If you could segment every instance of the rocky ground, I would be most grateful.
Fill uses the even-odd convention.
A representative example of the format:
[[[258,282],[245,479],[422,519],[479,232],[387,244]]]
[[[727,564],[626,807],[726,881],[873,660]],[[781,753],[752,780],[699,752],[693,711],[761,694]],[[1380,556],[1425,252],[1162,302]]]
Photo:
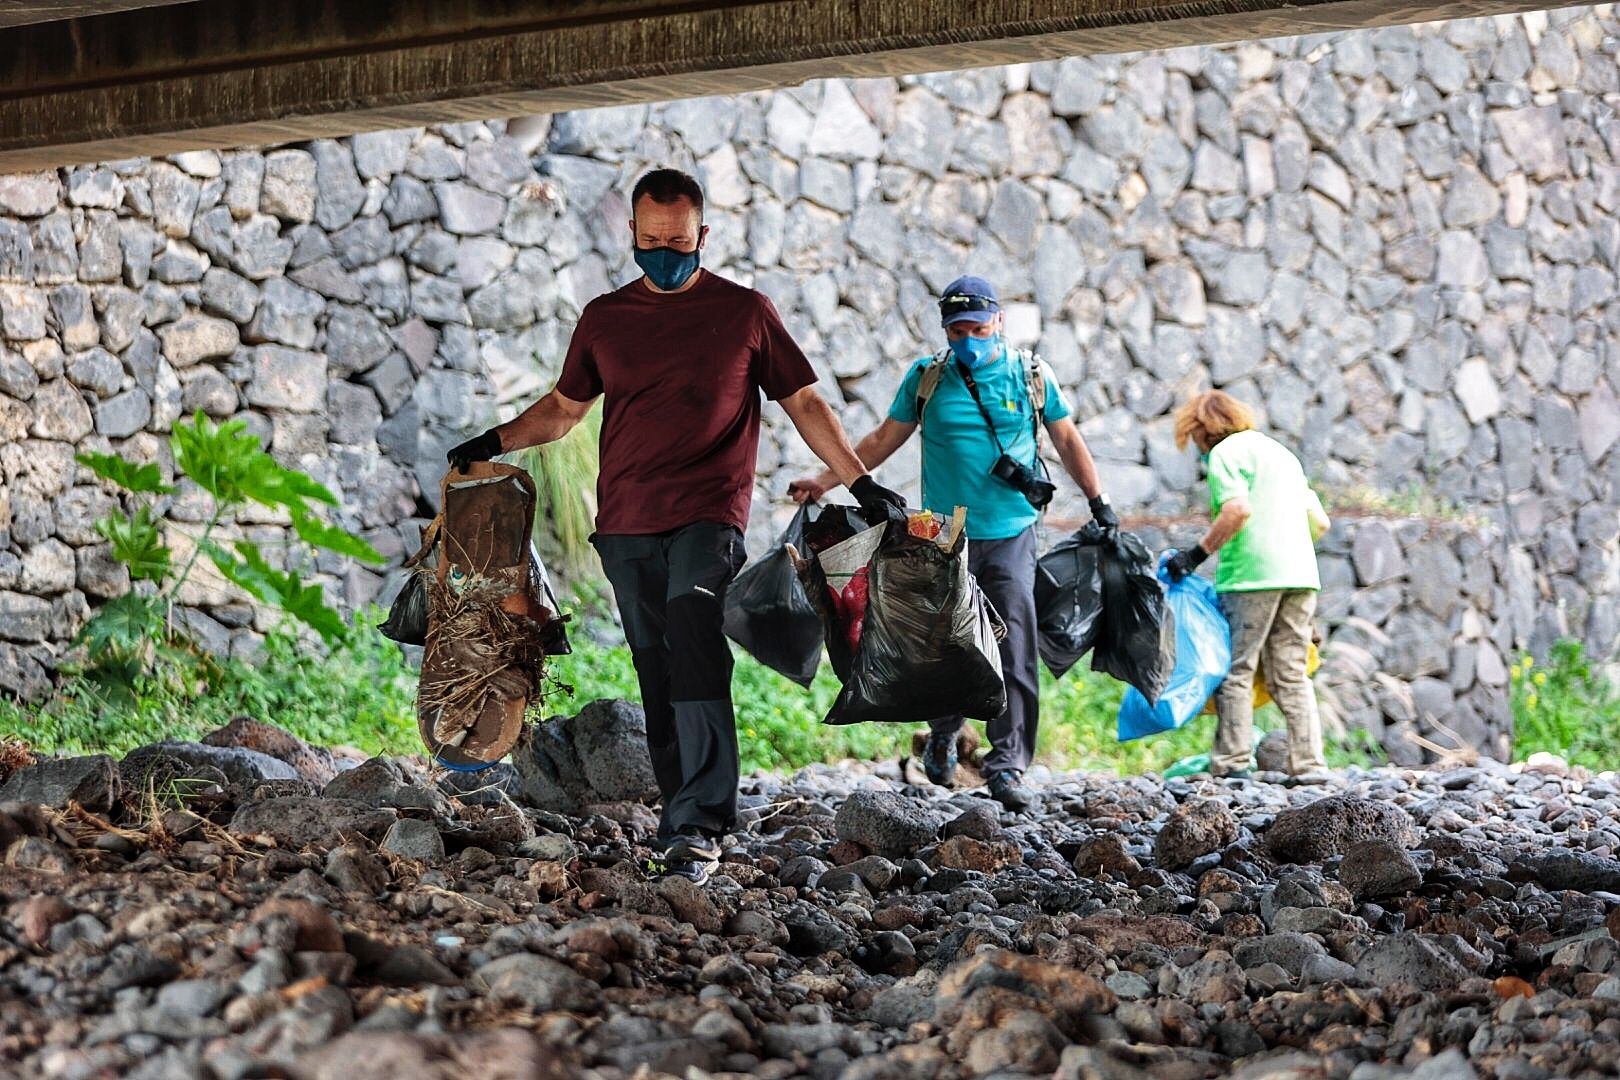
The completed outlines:
[[[305,746],[275,729],[241,720],[202,743],[168,743],[129,755],[0,764],[0,849],[0,1071],[22,1076],[328,1080],[749,1075],[854,1080],[1042,1074],[1070,1078],[1499,1077],[1614,1076],[1620,1062],[1620,784],[1559,765],[1346,772],[1329,784],[1290,786],[1269,772],[1246,784],[1072,775],[1044,778],[1039,812],[1016,819],[978,795],[908,785],[900,763],[815,769],[746,781],[743,821],[710,885],[645,880],[634,868],[654,825],[634,708],[608,704],[541,727],[518,761],[486,780],[427,776],[407,760],[365,760]]]

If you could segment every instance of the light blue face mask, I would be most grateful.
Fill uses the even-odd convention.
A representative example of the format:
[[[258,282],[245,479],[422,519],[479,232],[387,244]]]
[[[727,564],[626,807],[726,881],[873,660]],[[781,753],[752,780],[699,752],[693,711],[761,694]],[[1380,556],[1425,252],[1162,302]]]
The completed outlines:
[[[999,332],[983,338],[971,336],[949,342],[952,353],[959,363],[970,369],[977,369],[995,360],[1001,352],[1001,338]]]

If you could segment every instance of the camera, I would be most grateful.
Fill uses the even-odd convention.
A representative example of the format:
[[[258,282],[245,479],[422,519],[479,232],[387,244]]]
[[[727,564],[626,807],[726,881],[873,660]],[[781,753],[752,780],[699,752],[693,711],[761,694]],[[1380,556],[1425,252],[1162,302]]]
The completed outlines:
[[[1003,453],[990,468],[991,475],[1019,491],[1035,509],[1043,509],[1052,501],[1056,490],[1055,485],[1028,466]]]

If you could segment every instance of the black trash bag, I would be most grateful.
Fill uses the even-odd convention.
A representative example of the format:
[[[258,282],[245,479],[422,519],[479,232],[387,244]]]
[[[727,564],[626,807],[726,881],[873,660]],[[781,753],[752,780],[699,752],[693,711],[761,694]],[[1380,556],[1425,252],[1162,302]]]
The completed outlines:
[[[387,618],[379,627],[380,633],[402,645],[424,646],[428,619],[428,592],[424,573],[420,571],[411,571],[393,602]]]
[[[547,570],[532,540],[529,549],[529,591],[532,603],[550,613],[551,617],[541,632],[542,653],[547,656],[570,655],[572,650],[567,634],[567,624],[573,616],[560,612],[560,605]]]
[[[1101,624],[1092,655],[1092,670],[1107,673],[1135,687],[1154,706],[1167,685],[1175,664],[1175,620],[1165,598],[1165,585],[1157,576],[1155,560],[1141,540],[1133,534],[1121,531],[1113,542],[1100,542],[1097,547],[1102,596]]]
[[[838,544],[871,527],[864,519],[858,507],[835,504],[820,508],[813,519],[807,518],[801,527],[803,543],[799,548],[802,557],[808,558]]]
[[[1101,631],[1102,585],[1099,563],[1101,532],[1088,526],[1056,545],[1038,560],[1035,587],[1039,653],[1054,678],[1060,678],[1094,647]]]
[[[805,533],[813,504],[802,505],[770,553],[756,563],[745,568],[729,586],[725,598],[724,625],[725,634],[765,666],[806,688],[812,683],[820,663],[824,638],[821,614],[812,603],[788,547],[808,558]]]
[[[933,541],[910,536],[904,522],[891,522],[870,564],[867,605],[862,634],[852,656],[847,681],[824,721],[835,726],[866,721],[914,722],[955,713],[986,721],[1002,713],[1006,699],[998,642],[1006,627],[968,571],[963,537],[947,551]]]

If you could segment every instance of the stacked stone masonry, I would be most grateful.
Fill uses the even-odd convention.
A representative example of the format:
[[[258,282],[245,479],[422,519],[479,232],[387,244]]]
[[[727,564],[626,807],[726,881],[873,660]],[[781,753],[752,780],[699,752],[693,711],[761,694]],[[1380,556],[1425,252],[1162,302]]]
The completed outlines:
[[[0,690],[35,697],[90,607],[127,585],[93,526],[115,501],[72,461],[76,450],[113,450],[166,463],[165,432],[184,414],[244,419],[282,460],[307,469],[342,495],[341,519],[395,560],[412,549],[434,501],[446,446],[542,393],[555,377],[572,324],[588,299],[628,279],[626,188],[653,163],[694,169],[709,193],[707,266],[758,286],[775,300],[856,435],[880,418],[908,362],[937,343],[932,298],[949,278],[971,268],[1004,290],[1011,340],[1040,348],[1070,393],[1110,490],[1127,514],[1163,516],[1203,511],[1196,460],[1173,447],[1170,411],[1191,390],[1218,385],[1261,407],[1269,429],[1298,450],[1330,504],[1367,491],[1404,496],[1419,486],[1482,524],[1342,521],[1328,545],[1324,617],[1333,641],[1359,650],[1347,712],[1374,728],[1448,717],[1480,743],[1502,733],[1502,668],[1516,651],[1573,635],[1608,657],[1620,635],[1620,306],[1614,285],[1620,260],[1620,22],[1608,7],[891,79],[828,80],[781,92],[402,131],[231,153],[202,152],[0,177]],[[760,448],[755,549],[781,520],[786,482],[813,462],[774,408]],[[206,579],[187,598],[190,624],[215,648],[247,650],[266,617]],[[353,606],[377,596],[383,577],[336,559],[315,568],[336,599]],[[885,468],[884,478],[916,492],[915,451]],[[277,520],[249,517],[233,526],[260,539],[282,535]],[[182,489],[173,515],[196,520],[205,501]],[[1054,518],[1084,518],[1070,491]]]

